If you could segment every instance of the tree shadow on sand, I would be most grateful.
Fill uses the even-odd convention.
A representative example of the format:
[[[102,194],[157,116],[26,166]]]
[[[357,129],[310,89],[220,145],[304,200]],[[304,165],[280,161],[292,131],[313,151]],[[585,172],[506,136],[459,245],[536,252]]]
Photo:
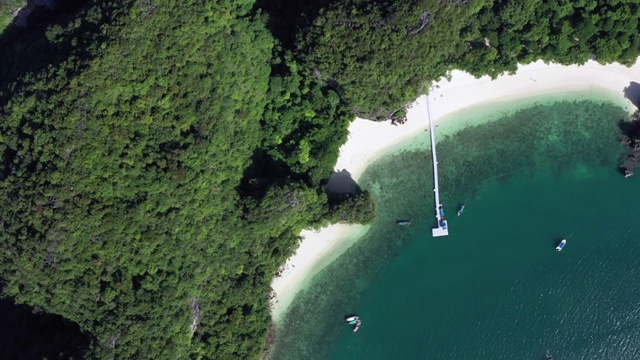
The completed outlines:
[[[363,191],[352,177],[352,175],[345,169],[339,171],[334,171],[329,178],[328,182],[324,186],[325,190],[329,193],[348,194],[358,195]]]

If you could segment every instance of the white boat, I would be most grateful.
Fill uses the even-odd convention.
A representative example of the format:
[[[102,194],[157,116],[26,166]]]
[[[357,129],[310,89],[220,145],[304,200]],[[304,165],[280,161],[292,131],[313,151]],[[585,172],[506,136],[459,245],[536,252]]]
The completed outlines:
[[[357,332],[359,329],[362,323],[359,317],[357,316],[351,316],[346,319],[346,322],[350,324],[351,325],[355,325],[353,332]]]
[[[352,316],[348,318],[345,320],[349,323],[351,323],[356,321],[360,318],[357,316]]]
[[[556,248],[556,251],[562,251],[567,242],[567,240],[565,239],[563,239]]]

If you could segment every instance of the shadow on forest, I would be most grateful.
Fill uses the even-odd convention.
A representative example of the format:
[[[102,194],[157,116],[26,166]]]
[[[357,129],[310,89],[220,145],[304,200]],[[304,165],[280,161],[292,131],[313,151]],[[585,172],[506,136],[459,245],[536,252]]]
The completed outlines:
[[[52,33],[51,29],[57,26],[61,29],[75,23],[85,15],[82,8],[95,0],[58,0],[56,5],[56,0],[26,0],[26,6],[21,9],[11,24],[4,29],[0,35],[0,47],[2,51],[0,62],[0,105],[4,105],[13,94],[22,92],[23,88],[31,85],[23,78],[36,77],[29,74],[39,74],[50,67],[54,69],[70,57],[84,54],[86,60],[89,56],[89,52],[82,49],[80,44],[72,43],[73,38],[82,36],[85,32],[99,29],[89,29],[90,25],[80,25],[75,27],[72,33],[65,35],[65,39],[55,38],[61,34]],[[83,354],[89,347],[91,339],[90,335],[82,333],[78,325],[58,315],[47,314],[25,305],[15,304],[10,299],[0,299],[0,359],[41,359],[84,358]],[[6,152],[2,161],[6,162],[11,154]],[[44,101],[48,94],[39,94]]]
[[[634,82],[632,81],[623,91],[626,98],[631,101],[633,105],[640,109],[640,83]]]
[[[0,60],[0,104],[5,103],[10,94],[19,92],[26,84],[22,79],[29,74],[36,74],[50,67],[55,68],[69,58],[72,54],[82,60],[90,57],[89,52],[83,49],[81,40],[86,33],[93,31],[98,33],[99,29],[84,21],[73,29],[73,33],[66,33],[62,37],[62,29],[69,27],[84,15],[83,10],[84,6],[93,3],[97,0],[26,0],[27,5],[20,10],[10,25],[5,28],[0,36],[0,47],[3,51]]]
[[[7,360],[14,359],[65,359],[72,358],[79,359],[84,358],[84,351],[89,348],[90,337],[81,332],[78,325],[60,316],[43,313],[39,313],[34,309],[28,306],[15,304],[10,299],[0,299],[0,358]]]
[[[320,9],[338,1],[336,0],[256,0],[255,10],[261,10],[268,15],[267,27],[275,38],[276,37],[286,49],[294,50],[296,36],[300,29],[308,24],[312,23],[317,16]]]
[[[250,197],[258,200],[263,199],[270,188],[282,186],[291,182],[291,180],[299,180],[296,175],[284,161],[275,159],[268,154],[265,150],[261,149],[255,150],[251,159],[251,164],[244,172],[240,187],[237,189],[242,197]]]

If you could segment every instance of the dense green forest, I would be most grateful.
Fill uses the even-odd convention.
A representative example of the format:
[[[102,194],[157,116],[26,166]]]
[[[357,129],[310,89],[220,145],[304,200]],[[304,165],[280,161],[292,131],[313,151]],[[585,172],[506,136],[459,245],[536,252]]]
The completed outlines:
[[[640,3],[634,1],[558,0],[554,1],[530,0],[384,1],[346,0],[334,2],[320,11],[320,16],[306,19],[305,31],[299,31],[296,44],[299,59],[310,75],[325,81],[340,93],[356,114],[369,118],[386,119],[391,111],[425,91],[425,82],[444,76],[453,68],[465,70],[477,76],[487,74],[495,76],[506,71],[515,71],[518,63],[528,63],[539,59],[566,64],[583,63],[592,58],[604,63],[617,62],[632,64],[638,55],[640,40],[638,36]]]
[[[12,23],[15,16],[18,10],[22,7],[26,5],[26,0],[3,0],[0,4],[0,32],[6,28]]]
[[[370,222],[376,212],[369,194],[327,194],[321,186],[332,173],[340,145],[346,140],[346,130],[354,114],[383,119],[424,91],[430,82],[455,68],[493,76],[535,59],[580,64],[591,58],[604,62],[633,63],[638,55],[640,6],[632,1],[524,1],[236,0],[206,1],[132,0],[110,1],[61,1],[51,14],[40,11],[26,29],[9,25],[0,36],[0,84],[0,189],[6,200],[0,204],[0,275],[5,295],[46,313],[63,315],[91,338],[85,357],[110,359],[175,358],[243,359],[259,357],[265,346],[269,325],[269,285],[275,273],[296,247],[301,229],[333,222]]]

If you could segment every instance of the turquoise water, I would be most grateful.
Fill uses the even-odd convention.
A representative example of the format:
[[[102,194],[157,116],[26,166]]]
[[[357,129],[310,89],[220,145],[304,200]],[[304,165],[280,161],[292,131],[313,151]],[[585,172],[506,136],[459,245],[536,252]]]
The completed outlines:
[[[513,113],[509,117],[462,130],[438,140],[441,191],[450,226],[450,237],[432,239],[429,228],[435,225],[430,156],[427,151],[405,151],[382,158],[365,172],[360,184],[374,193],[378,204],[377,217],[369,233],[312,281],[309,287],[296,298],[282,324],[277,327],[277,339],[271,359],[542,359],[549,353],[556,359],[640,359],[640,281],[638,277],[640,266],[640,181],[636,176],[625,180],[616,168],[623,150],[616,140],[619,122],[626,117],[626,112],[613,104],[589,101],[544,103]],[[357,314],[364,320],[361,330],[354,334],[342,319],[348,314]],[[411,228],[395,226],[395,219],[413,218]],[[562,238],[569,238],[565,251],[558,253],[553,249]],[[459,218],[454,215],[457,208],[464,201],[467,211]]]

